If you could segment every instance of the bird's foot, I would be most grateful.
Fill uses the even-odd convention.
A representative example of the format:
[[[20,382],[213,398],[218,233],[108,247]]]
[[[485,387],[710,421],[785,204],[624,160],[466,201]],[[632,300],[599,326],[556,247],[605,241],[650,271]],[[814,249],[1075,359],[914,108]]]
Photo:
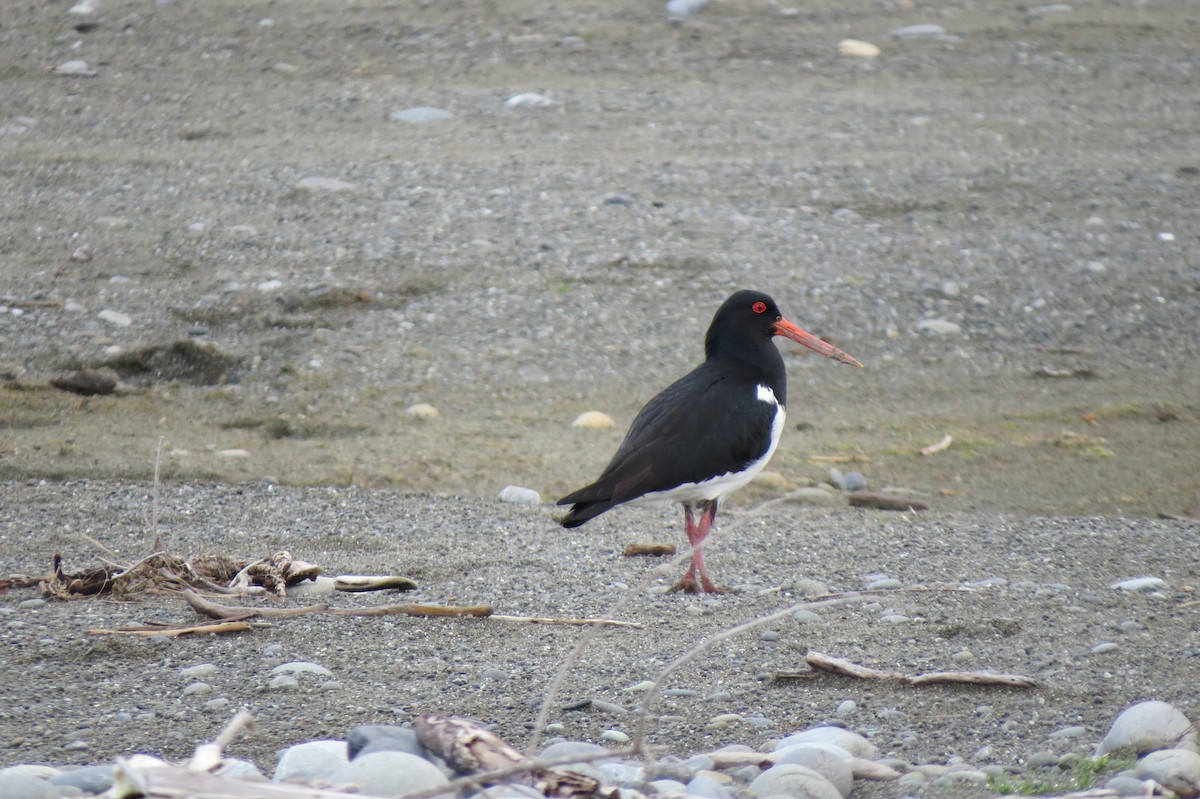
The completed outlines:
[[[708,580],[703,580],[699,582],[691,575],[687,575],[667,590],[667,593],[674,593],[679,592],[691,594],[709,593],[710,594],[722,594],[733,593],[733,589],[717,585]]]

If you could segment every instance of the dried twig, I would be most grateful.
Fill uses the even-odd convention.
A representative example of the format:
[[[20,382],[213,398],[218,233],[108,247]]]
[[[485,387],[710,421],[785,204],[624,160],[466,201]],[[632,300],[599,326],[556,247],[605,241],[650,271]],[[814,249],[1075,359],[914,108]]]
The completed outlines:
[[[844,659],[833,657],[819,652],[809,651],[806,656],[806,662],[815,669],[845,676],[868,680],[889,681],[914,686],[951,683],[1002,686],[1025,688],[1036,688],[1041,686],[1041,682],[1033,678],[1020,675],[998,674],[987,672],[935,672],[919,675],[907,675],[902,673],[878,670],[863,666]]]
[[[637,629],[644,629],[644,624],[637,622],[620,621],[608,618],[562,618],[517,616],[493,614],[491,618],[498,621],[521,622],[554,625],[585,626],[590,625]]]
[[[100,628],[88,629],[89,634],[98,635],[129,635],[145,637],[160,636],[175,638],[183,635],[204,633],[205,634],[249,631],[253,626],[243,620],[231,620],[214,623],[204,623],[196,625],[180,626],[156,626],[146,627],[106,629]]]
[[[942,437],[937,443],[924,447],[919,450],[920,454],[926,456],[931,455],[949,448],[953,442],[953,437],[947,434]]]
[[[469,721],[432,715],[424,715],[415,720],[414,727],[418,740],[426,749],[442,758],[457,772],[477,777],[483,785],[494,784],[486,773],[527,764],[532,758],[520,752],[492,733]],[[517,781],[530,786],[544,795],[561,799],[596,799],[603,797],[614,799],[620,795],[616,788],[604,788],[597,779],[572,771],[558,771],[538,765],[531,765],[519,777]]]

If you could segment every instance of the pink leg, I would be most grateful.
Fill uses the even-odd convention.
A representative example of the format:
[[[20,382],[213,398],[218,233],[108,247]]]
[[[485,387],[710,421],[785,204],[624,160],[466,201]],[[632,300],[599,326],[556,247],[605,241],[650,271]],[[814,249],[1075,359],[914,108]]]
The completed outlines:
[[[700,504],[702,510],[698,522],[694,519],[692,506],[685,504],[685,530],[692,549],[692,559],[683,577],[669,590],[689,593],[724,593],[725,591],[714,584],[707,573],[703,557],[703,545],[710,531],[717,509],[717,500]]]

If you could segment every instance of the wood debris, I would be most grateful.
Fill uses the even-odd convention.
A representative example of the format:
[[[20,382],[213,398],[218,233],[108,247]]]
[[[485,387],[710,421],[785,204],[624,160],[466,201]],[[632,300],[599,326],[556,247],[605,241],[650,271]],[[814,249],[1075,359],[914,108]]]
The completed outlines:
[[[830,656],[819,652],[809,651],[804,659],[813,671],[778,672],[774,675],[776,679],[809,679],[819,671],[868,680],[897,682],[905,685],[916,686],[951,683],[1024,688],[1038,688],[1042,684],[1037,679],[1021,675],[999,674],[988,672],[964,672],[956,671],[934,672],[918,675],[909,675],[898,672],[884,671],[862,666],[847,660]]]
[[[942,437],[937,443],[927,446],[919,450],[920,454],[924,456],[931,455],[949,448],[953,442],[953,437],[947,434]]]
[[[1076,378],[1091,379],[1097,377],[1095,370],[1090,367],[1084,367],[1072,369],[1063,369],[1047,366],[1042,366],[1032,371],[1032,376],[1046,378]]]
[[[321,567],[294,559],[289,551],[284,550],[249,564],[242,568],[230,583],[230,587],[243,590],[252,586],[261,586],[273,595],[281,597],[286,596],[286,588],[306,580],[314,580],[322,571]]]
[[[551,769],[541,765],[480,726],[466,720],[427,714],[417,718],[413,726],[419,741],[428,751],[440,757],[456,772],[466,775],[481,775],[481,785],[497,784],[496,778],[488,778],[486,772],[508,771],[515,768],[521,771],[510,780],[530,786],[544,795],[556,799],[616,799],[621,795],[617,788],[602,786],[598,780],[574,771]]]
[[[883,510],[910,511],[921,511],[930,509],[930,503],[924,500],[892,494],[864,491],[856,491],[849,494],[849,504],[853,507],[865,507]]]
[[[656,543],[631,543],[624,548],[623,555],[627,557],[640,556],[672,556],[676,554],[676,547],[670,544]]]

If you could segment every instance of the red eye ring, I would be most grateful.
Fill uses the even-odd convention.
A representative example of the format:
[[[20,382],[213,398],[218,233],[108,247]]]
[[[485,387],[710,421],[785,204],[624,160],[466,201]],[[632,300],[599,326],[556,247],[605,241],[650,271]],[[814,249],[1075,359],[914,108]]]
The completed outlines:
[[[755,301],[751,307],[754,313],[759,314],[763,314],[767,309],[767,304],[761,301]]]

